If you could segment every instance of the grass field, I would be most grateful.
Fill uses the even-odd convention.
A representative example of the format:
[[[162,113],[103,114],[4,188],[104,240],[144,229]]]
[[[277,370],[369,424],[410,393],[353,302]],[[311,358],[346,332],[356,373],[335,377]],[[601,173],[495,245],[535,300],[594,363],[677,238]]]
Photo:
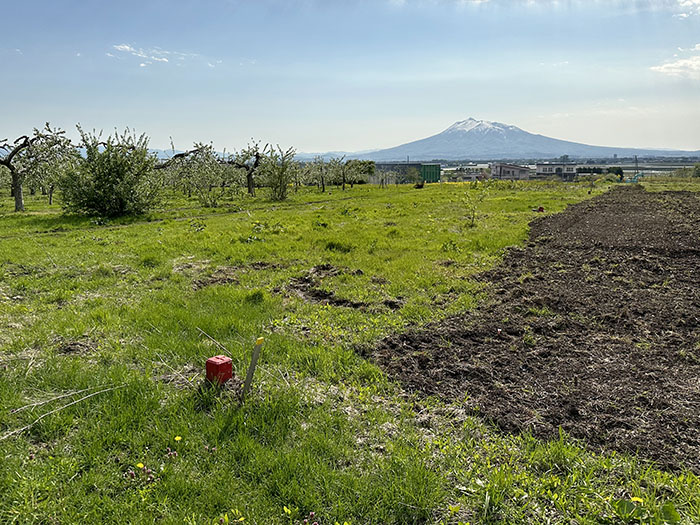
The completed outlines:
[[[10,198],[3,197],[0,210],[0,523],[154,522],[175,523],[314,523],[671,523],[700,521],[700,480],[690,472],[666,473],[636,458],[592,453],[565,435],[550,443],[501,433],[455,404],[408,396],[360,354],[385,335],[471,309],[481,298],[483,286],[471,277],[497,263],[506,247],[523,243],[538,205],[550,214],[607,189],[583,184],[501,182],[491,185],[470,228],[464,192],[480,192],[471,185],[451,184],[382,189],[366,186],[323,194],[307,188],[280,205],[262,197],[234,201],[216,209],[204,209],[189,201],[174,198],[148,216],[112,221],[66,216],[37,197],[27,201],[27,214],[12,214]],[[252,395],[241,405],[232,391],[201,388],[205,358],[224,352],[232,357],[237,377],[244,375],[256,337],[266,337]],[[683,188],[700,191],[700,183]]]

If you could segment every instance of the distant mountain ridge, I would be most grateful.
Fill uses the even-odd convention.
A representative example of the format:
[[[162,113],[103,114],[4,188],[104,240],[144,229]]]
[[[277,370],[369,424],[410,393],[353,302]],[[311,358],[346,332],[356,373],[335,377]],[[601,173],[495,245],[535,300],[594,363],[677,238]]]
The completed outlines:
[[[700,150],[688,151],[661,149],[648,149],[595,146],[557,139],[527,132],[515,126],[483,120],[470,118],[456,122],[439,134],[390,148],[367,152],[347,153],[346,158],[368,159],[381,162],[398,161],[406,161],[407,157],[412,161],[448,160],[549,159],[557,158],[566,155],[572,158],[603,158],[639,156],[660,157],[700,156]]]

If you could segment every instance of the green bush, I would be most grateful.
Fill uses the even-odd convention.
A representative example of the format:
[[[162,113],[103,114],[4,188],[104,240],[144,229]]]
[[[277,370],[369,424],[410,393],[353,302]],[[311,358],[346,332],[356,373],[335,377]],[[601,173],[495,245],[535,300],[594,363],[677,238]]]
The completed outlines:
[[[624,177],[624,172],[622,167],[608,167],[607,171],[608,173],[609,174],[617,176],[620,181],[622,181]]]
[[[148,137],[144,134],[137,136],[128,130],[121,134],[116,134],[103,141],[100,134],[86,133],[79,127],[83,156],[73,169],[67,171],[59,180],[64,209],[72,212],[109,217],[143,213],[155,204],[163,187],[155,169],[156,157],[148,151]]]

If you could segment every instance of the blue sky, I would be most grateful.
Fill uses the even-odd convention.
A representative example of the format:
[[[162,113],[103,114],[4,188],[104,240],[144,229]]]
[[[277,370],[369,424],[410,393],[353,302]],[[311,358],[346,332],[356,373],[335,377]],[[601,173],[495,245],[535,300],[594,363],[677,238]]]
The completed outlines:
[[[1,0],[4,23],[0,39],[0,138],[19,136],[48,120],[74,133],[74,125],[107,130],[128,126],[150,135],[152,147],[167,147],[172,136],[178,148],[185,149],[194,141],[213,141],[217,149],[239,149],[252,138],[296,147],[299,151],[360,150],[388,147],[431,135],[466,117],[499,121],[553,137],[601,145],[700,149],[700,0],[399,0],[117,1],[66,0],[15,2]]]

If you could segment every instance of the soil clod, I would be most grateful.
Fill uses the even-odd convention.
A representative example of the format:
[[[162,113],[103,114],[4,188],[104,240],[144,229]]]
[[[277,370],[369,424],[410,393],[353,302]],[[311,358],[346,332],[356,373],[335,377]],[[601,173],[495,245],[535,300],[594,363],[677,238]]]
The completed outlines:
[[[94,341],[86,337],[83,337],[77,340],[63,341],[58,345],[56,350],[58,353],[68,355],[68,354],[81,355],[86,355],[95,352],[99,345]]]

